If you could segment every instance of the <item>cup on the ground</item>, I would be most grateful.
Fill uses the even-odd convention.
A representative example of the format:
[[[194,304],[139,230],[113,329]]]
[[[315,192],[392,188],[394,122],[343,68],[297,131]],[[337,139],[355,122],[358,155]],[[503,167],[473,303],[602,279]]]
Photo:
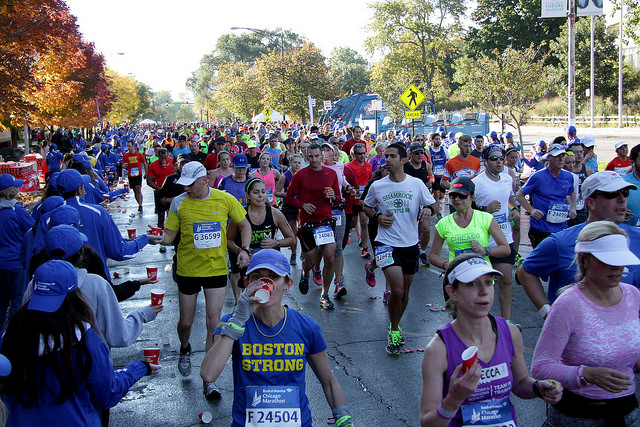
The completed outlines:
[[[132,229],[127,229],[127,231],[129,239],[135,239],[137,234],[136,229],[134,228]]]
[[[161,289],[152,289],[151,292],[151,306],[155,306],[162,305],[165,293],[165,290]]]
[[[275,288],[275,283],[271,279],[267,278],[261,278],[260,281],[263,285],[255,292],[254,296],[255,296],[261,300],[259,302],[263,304],[269,301],[272,293]]]
[[[473,364],[477,360],[478,354],[478,346],[469,346],[462,354],[462,358],[463,364],[462,373],[464,374]]]
[[[213,417],[211,413],[207,411],[204,411],[199,414],[200,421],[205,424],[209,424],[213,419]]]
[[[147,274],[147,278],[151,280],[151,281],[155,281],[157,280],[157,276],[158,268],[154,266],[155,267],[146,267]]]
[[[157,365],[159,362],[160,348],[146,348],[143,350],[144,354],[144,358],[146,362]]]

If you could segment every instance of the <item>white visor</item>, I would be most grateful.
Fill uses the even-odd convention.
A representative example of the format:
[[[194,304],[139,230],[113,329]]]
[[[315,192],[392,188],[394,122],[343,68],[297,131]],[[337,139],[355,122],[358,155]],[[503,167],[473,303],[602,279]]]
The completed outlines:
[[[477,278],[486,274],[494,274],[502,276],[502,273],[492,268],[491,264],[487,260],[479,258],[472,258],[462,262],[451,271],[448,276],[449,283],[454,283],[455,280],[464,283],[470,283],[477,279]]]
[[[580,241],[575,244],[575,253],[589,253],[605,264],[612,266],[623,266],[636,265],[640,264],[640,259],[628,249],[628,241],[626,236],[619,234],[615,234],[602,237],[592,241]]]

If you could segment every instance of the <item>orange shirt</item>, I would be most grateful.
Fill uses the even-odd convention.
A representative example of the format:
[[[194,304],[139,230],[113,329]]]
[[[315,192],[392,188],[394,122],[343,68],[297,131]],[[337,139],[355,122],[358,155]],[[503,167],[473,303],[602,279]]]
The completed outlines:
[[[461,160],[459,155],[450,159],[445,165],[445,171],[443,177],[447,180],[451,181],[458,177],[467,177],[472,178],[478,174],[481,166],[480,160],[474,156],[470,156],[466,161]]]

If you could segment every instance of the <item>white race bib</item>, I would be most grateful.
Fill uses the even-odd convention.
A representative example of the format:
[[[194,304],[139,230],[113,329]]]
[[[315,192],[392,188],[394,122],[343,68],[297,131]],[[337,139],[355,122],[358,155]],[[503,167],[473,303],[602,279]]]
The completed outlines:
[[[317,246],[334,243],[335,241],[334,233],[332,227],[328,226],[321,226],[314,228],[313,233],[315,242]]]
[[[301,426],[301,412],[299,400],[299,391],[297,386],[247,386],[245,393],[246,398],[245,421],[245,426],[250,427],[297,427]]]
[[[269,203],[270,201],[270,204],[273,200],[273,189],[268,188],[267,190],[266,188],[266,196]]]
[[[341,226],[342,224],[342,210],[338,209],[332,209],[332,217],[334,218],[336,227],[337,226]]]
[[[503,233],[507,233],[509,230],[509,222],[506,213],[501,214],[493,215],[500,228]]]
[[[357,200],[360,200],[362,193],[364,190],[366,186],[367,185],[359,185],[359,194],[353,197]]]
[[[194,247],[197,249],[206,249],[220,247],[222,242],[222,235],[220,222],[217,221],[213,222],[193,223],[193,237]]]
[[[382,245],[376,247],[374,251],[375,255],[376,264],[380,267],[390,266],[394,264],[393,255],[393,248],[388,245]]]
[[[131,167],[128,173],[130,177],[136,177],[140,175],[140,169],[137,167]]]
[[[442,165],[434,165],[433,170],[433,171],[434,176],[440,177],[444,175],[445,171],[445,167]]]
[[[568,217],[569,205],[565,203],[550,203],[546,218],[547,222],[556,224],[566,222]]]
[[[461,406],[461,410],[463,423],[463,427],[483,426],[484,427],[516,427],[516,423],[513,419],[511,411],[511,403],[509,398],[499,400],[486,402],[478,402],[466,404]]]

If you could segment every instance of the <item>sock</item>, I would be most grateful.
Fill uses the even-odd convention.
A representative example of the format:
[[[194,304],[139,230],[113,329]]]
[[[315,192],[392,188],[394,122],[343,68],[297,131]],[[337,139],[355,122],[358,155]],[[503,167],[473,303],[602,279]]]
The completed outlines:
[[[180,354],[183,355],[191,352],[191,349],[190,342],[187,347],[183,349],[181,346],[180,350]]]

